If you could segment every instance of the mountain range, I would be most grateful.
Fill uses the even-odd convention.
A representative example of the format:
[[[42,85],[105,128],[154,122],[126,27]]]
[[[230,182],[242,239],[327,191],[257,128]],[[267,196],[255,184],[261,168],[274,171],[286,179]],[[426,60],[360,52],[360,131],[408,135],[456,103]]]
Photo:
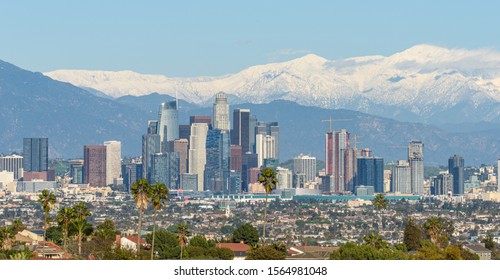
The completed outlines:
[[[402,102],[378,104],[384,97],[376,97],[382,86],[370,91],[373,95],[369,101],[367,97],[357,104],[370,104],[367,108],[375,113],[371,114],[348,108],[334,109],[312,101],[324,98],[319,93],[326,82],[316,72],[332,71],[336,73],[347,68],[338,61],[327,61],[312,54],[289,62],[252,67],[237,74],[217,78],[175,79],[154,75],[147,82],[146,76],[129,72],[129,82],[124,78],[118,82],[111,77],[123,75],[124,72],[99,72],[110,76],[94,78],[94,83],[72,81],[62,82],[51,78],[41,73],[35,73],[0,60],[0,153],[21,152],[23,137],[49,137],[49,157],[82,158],[83,145],[95,145],[107,140],[122,140],[122,154],[127,157],[141,154],[141,136],[146,130],[148,119],[157,119],[159,103],[173,99],[174,94],[167,95],[154,86],[159,79],[164,79],[166,84],[176,80],[179,103],[180,124],[187,124],[189,115],[212,115],[213,96],[210,92],[198,91],[198,99],[190,95],[195,90],[194,83],[191,92],[181,92],[182,88],[189,88],[188,80],[198,80],[197,84],[216,85],[218,80],[232,80],[246,70],[248,75],[253,71],[256,77],[270,68],[281,69],[286,72],[265,83],[255,84],[255,88],[270,88],[295,72],[293,79],[303,79],[306,90],[302,95],[290,90],[280,95],[256,91],[228,91],[231,108],[247,108],[262,121],[278,121],[280,126],[280,157],[283,161],[303,153],[324,159],[324,133],[329,130],[329,124],[320,121],[331,117],[335,119],[350,119],[350,121],[334,123],[333,129],[346,128],[350,133],[363,136],[358,142],[358,148],[368,147],[388,161],[406,158],[407,152],[405,148],[410,140],[422,140],[425,145],[425,160],[428,165],[445,165],[449,156],[456,154],[463,155],[467,164],[494,163],[500,153],[500,127],[496,118],[499,114],[495,74],[496,64],[483,61],[484,67],[483,81],[489,80],[489,90],[482,81],[483,88],[467,95],[464,88],[452,94],[439,91],[428,95],[429,99],[441,94],[454,96],[456,103],[440,111],[437,105],[427,114],[407,109],[412,104],[394,92],[394,97]],[[454,121],[434,123],[428,120],[447,112],[456,112]],[[113,92],[104,87],[106,78],[110,85],[122,84],[121,92]],[[394,56],[365,58],[366,65],[375,63],[371,60],[395,60]],[[343,64],[355,63],[362,68],[362,59],[345,59]],[[343,94],[343,90],[331,89],[331,96]],[[464,112],[475,109],[483,112],[470,111],[472,118],[464,118]],[[365,81],[364,85],[370,85],[374,89],[378,83]],[[213,87],[215,93],[228,83],[220,82],[221,87]],[[307,75],[307,79],[298,77],[299,70]],[[489,53],[493,58],[496,53],[482,50],[477,53]],[[443,99],[434,102],[445,108]],[[448,76],[466,77],[466,75],[454,73]],[[310,79],[317,80],[317,84],[306,84]],[[364,90],[362,95],[357,93],[352,96],[370,95]],[[354,98],[346,103],[355,106]],[[414,78],[399,79],[405,83]],[[413,91],[422,94],[422,87]],[[57,71],[46,74],[63,73],[68,71]],[[479,87],[481,83],[466,83]],[[428,123],[416,123],[424,118]],[[436,48],[427,46],[417,46],[417,48]],[[75,80],[84,76],[72,75]],[[457,52],[460,50],[445,50],[445,52]],[[462,51],[468,54],[472,51]]]
[[[450,49],[429,45],[418,45],[390,56],[369,56],[329,60],[313,54],[285,62],[253,66],[236,73],[217,77],[172,78],[161,75],[146,75],[128,71],[113,72],[109,71],[63,70],[48,72],[44,74],[56,80],[68,82],[80,87],[90,88],[115,98],[128,95],[137,96],[147,95],[154,92],[176,96],[188,102],[202,106],[210,106],[215,93],[222,91],[230,95],[232,104],[247,103],[261,104],[276,100],[292,101],[301,105],[312,106],[328,109],[348,109],[398,120],[442,125],[450,123],[473,122],[489,122],[500,123],[500,53],[487,49],[472,50]]]

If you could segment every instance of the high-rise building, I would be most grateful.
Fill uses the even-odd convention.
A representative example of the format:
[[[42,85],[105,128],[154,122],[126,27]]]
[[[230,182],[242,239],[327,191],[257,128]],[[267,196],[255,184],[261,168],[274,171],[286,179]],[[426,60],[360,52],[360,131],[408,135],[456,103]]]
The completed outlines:
[[[180,175],[180,188],[185,191],[198,191],[198,175],[196,174],[184,173]]]
[[[231,194],[237,194],[241,193],[241,173],[235,170],[231,170],[230,172],[229,179],[229,189],[228,193]]]
[[[453,195],[459,195],[464,194],[464,158],[458,155],[454,155],[454,156],[449,158],[448,164],[448,168],[449,174],[453,175]]]
[[[374,157],[361,157],[357,159],[357,170],[356,187],[361,185],[366,186],[373,186],[376,193],[384,193],[384,164],[382,158]]]
[[[227,96],[224,92],[220,92],[216,94],[215,98],[215,102],[213,105],[213,128],[216,129],[229,131],[230,129],[229,105],[227,101]]]
[[[169,189],[177,189],[179,185],[179,153],[173,152],[167,153],[158,153],[153,155],[152,162],[151,183],[156,183],[156,182],[165,184]]]
[[[253,151],[250,145],[250,109],[238,109],[233,110],[233,128],[231,132],[231,145],[238,145],[242,147],[242,152],[244,153]]]
[[[424,195],[424,144],[420,141],[413,141],[409,143],[408,154],[408,161],[410,166],[411,174],[411,190],[413,194],[418,195]]]
[[[242,172],[242,159],[243,155],[241,146],[237,145],[231,145],[230,148],[230,169],[233,170],[240,172],[240,175]]]
[[[229,131],[225,130],[214,129],[212,130],[208,130],[206,141],[206,160],[204,176],[204,180],[205,190],[209,190],[215,193],[221,193],[228,194],[230,190],[229,189],[230,161],[230,140]]]
[[[200,191],[204,191],[204,173],[206,161],[206,142],[208,130],[208,125],[205,123],[193,123],[191,126],[191,131],[189,153],[189,159],[188,161],[189,165],[188,172],[191,174],[197,174],[198,183],[197,190]]]
[[[191,129],[190,125],[179,125],[179,139],[189,139],[190,137],[190,129]]]
[[[242,156],[242,172],[241,176],[242,186],[242,191],[244,192],[248,192],[248,184],[251,183],[255,183],[248,180],[249,176],[249,169],[258,167],[258,155],[254,153],[251,153],[247,152],[249,153],[244,153]]]
[[[140,163],[128,163],[123,165],[122,164],[123,184],[125,185],[127,193],[128,192],[130,192],[130,189],[133,183],[142,178],[143,171],[142,173],[143,165]]]
[[[83,171],[84,161],[82,160],[71,160],[69,161],[70,167],[70,171],[71,183],[76,184],[83,184]]]
[[[179,138],[178,110],[177,109],[177,101],[171,101],[169,102],[165,102],[160,105],[158,123],[158,133],[160,136],[161,147],[160,152],[167,152],[167,145],[168,141],[173,141]]]
[[[142,171],[142,178],[151,179],[150,175],[151,175],[152,158],[155,153],[160,153],[160,136],[157,132],[157,127],[158,121],[149,121],[147,134],[142,135],[142,162],[143,166]]]
[[[411,186],[411,173],[410,166],[408,162],[403,160],[399,160],[397,164],[392,167],[391,178],[391,192],[396,193],[408,194],[412,193]]]
[[[106,146],[106,184],[108,185],[113,184],[113,179],[122,177],[121,170],[121,141],[105,141],[103,146]]]
[[[314,157],[308,156],[301,154],[298,157],[294,158],[294,167],[293,174],[304,174],[305,176],[305,182],[314,182],[316,177],[316,158]]]
[[[48,138],[23,138],[23,168],[24,172],[44,172],[48,171]]]
[[[257,117],[254,115],[250,115],[249,122],[249,148],[251,153],[255,153],[255,132],[257,124]]]
[[[259,154],[259,166],[263,164],[263,160],[267,158],[276,158],[279,162],[279,127],[277,122],[257,122],[255,129],[255,153]]]
[[[186,139],[178,139],[170,143],[170,151],[179,153],[179,171],[182,175],[182,173],[187,173],[188,161],[188,140]]]
[[[326,175],[333,175],[334,169],[334,148],[335,150],[334,143],[334,132],[327,132],[325,136],[325,171]]]
[[[440,174],[434,178],[433,181],[433,188],[431,188],[431,194],[434,195],[446,195],[453,192],[453,185],[454,179],[453,175],[449,174]]]
[[[327,176],[330,168],[332,172],[334,191],[335,193],[354,192],[354,165],[356,164],[354,161],[355,157],[350,145],[350,133],[345,130],[347,129],[341,129],[340,131],[332,132],[331,140],[333,148],[332,154],[328,159]],[[328,133],[327,134],[327,149],[329,149],[328,145],[328,141],[330,141]]]
[[[84,156],[83,179],[83,183],[95,187],[106,187],[106,146],[84,146]]]
[[[18,155],[11,155],[9,156],[0,156],[0,171],[4,171],[13,172],[14,174],[14,179],[18,179],[23,177],[23,157]]]
[[[278,180],[278,182],[276,186],[276,189],[287,189],[292,188],[292,183],[293,176],[292,171],[286,168],[278,167],[276,169],[276,177]]]
[[[192,125],[194,123],[205,123],[210,127],[212,124],[212,117],[210,116],[198,115],[194,115],[196,116],[190,116],[190,125]]]

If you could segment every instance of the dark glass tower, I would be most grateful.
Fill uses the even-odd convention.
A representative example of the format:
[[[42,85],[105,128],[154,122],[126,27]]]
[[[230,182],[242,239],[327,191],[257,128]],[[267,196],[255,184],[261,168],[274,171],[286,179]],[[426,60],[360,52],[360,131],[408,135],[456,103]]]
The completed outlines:
[[[204,174],[205,190],[209,190],[215,193],[221,193],[228,194],[230,191],[229,186],[230,164],[230,144],[229,133],[225,130],[214,129],[208,131],[206,142],[206,162]]]
[[[366,157],[364,158],[357,158],[357,184],[358,186],[362,185],[367,186],[373,186],[376,193],[384,193],[383,176],[384,166],[382,158],[372,157]]]
[[[450,157],[448,162],[449,164],[449,174],[453,174],[453,195],[457,195],[464,194],[464,158],[458,155],[454,155],[453,157]]]
[[[231,145],[238,145],[242,147],[242,153],[251,152],[250,139],[250,110],[246,109],[235,109],[233,112],[233,128],[231,132]]]
[[[24,172],[41,172],[48,171],[48,138],[23,138],[23,166]]]

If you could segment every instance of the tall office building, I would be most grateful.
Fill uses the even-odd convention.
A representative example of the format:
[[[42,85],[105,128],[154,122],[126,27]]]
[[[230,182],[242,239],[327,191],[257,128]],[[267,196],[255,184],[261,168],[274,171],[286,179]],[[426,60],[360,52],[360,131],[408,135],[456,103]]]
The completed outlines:
[[[251,153],[255,153],[255,129],[257,125],[257,117],[254,115],[250,115],[249,122],[249,148]]]
[[[382,158],[374,157],[361,157],[357,159],[357,170],[356,187],[361,185],[366,186],[373,186],[376,193],[384,193],[384,164]]]
[[[278,167],[276,169],[276,174],[277,172],[276,178],[278,179],[278,183],[277,184],[276,189],[287,189],[292,188],[292,184],[293,182],[292,180],[293,176],[292,171],[286,168]]]
[[[409,143],[408,154],[408,159],[410,167],[411,173],[411,189],[413,194],[418,195],[424,195],[424,144],[420,141],[413,141]]]
[[[14,179],[18,179],[23,177],[23,157],[18,155],[11,155],[9,156],[0,156],[0,172],[3,171],[13,172],[14,174]]]
[[[131,187],[134,182],[137,182],[137,180],[142,178],[143,171],[142,173],[143,165],[140,163],[129,163],[122,165],[123,182],[126,188],[126,191],[129,192]]]
[[[447,192],[453,193],[453,185],[454,179],[453,175],[449,174],[440,174],[434,178],[433,181],[433,188],[431,188],[431,194],[434,195],[446,195],[449,193]]]
[[[106,146],[106,184],[108,185],[113,184],[113,180],[117,178],[122,178],[121,169],[121,141],[105,141],[103,146]]]
[[[238,109],[233,110],[233,128],[231,132],[231,145],[237,145],[241,146],[243,153],[250,152],[252,151],[250,144],[250,109]]]
[[[242,171],[242,159],[243,155],[242,151],[241,146],[237,145],[231,145],[230,148],[230,169],[233,170],[238,171],[241,175]]]
[[[165,184],[169,189],[178,189],[179,185],[179,153],[175,152],[171,152],[167,153],[160,153],[154,154],[152,158],[152,162],[151,183],[153,184],[157,182]]]
[[[333,175],[334,169],[334,148],[335,150],[334,143],[334,132],[327,132],[325,135],[325,171],[326,175]]]
[[[190,116],[190,125],[192,125],[194,123],[205,123],[210,127],[212,124],[212,117],[210,116],[198,115],[194,115],[196,116]]]
[[[44,172],[48,171],[48,138],[23,138],[23,168],[24,172]]]
[[[179,125],[179,139],[187,139],[187,141],[190,137],[190,125]]]
[[[458,155],[454,155],[454,156],[449,158],[448,164],[449,164],[448,168],[449,174],[453,175],[453,195],[459,195],[464,194],[464,158]]]
[[[83,171],[84,161],[82,160],[71,160],[69,161],[70,167],[70,171],[71,183],[76,184],[83,184]]]
[[[268,158],[276,158],[279,162],[279,126],[277,122],[257,122],[255,129],[255,152],[259,155],[259,147],[261,152],[267,152],[268,154],[262,157],[262,160]],[[262,162],[259,163],[262,164]]]
[[[293,174],[304,174],[305,176],[305,182],[314,182],[316,177],[316,158],[314,157],[308,156],[301,154],[298,157],[294,158],[294,167]]]
[[[179,153],[179,171],[182,175],[182,173],[187,173],[188,161],[188,140],[186,139],[178,139],[172,142],[169,142],[171,147],[169,149],[170,151]]]
[[[167,145],[168,141],[173,141],[179,138],[179,127],[178,118],[177,101],[171,101],[169,102],[165,102],[161,104],[159,109],[158,132],[160,136],[161,147],[160,152],[167,152]]]
[[[206,161],[206,142],[208,130],[208,125],[205,123],[193,123],[191,126],[191,131],[189,153],[189,159],[188,161],[189,165],[188,172],[191,174],[197,174],[198,183],[197,186],[197,191],[204,191],[204,173]]]
[[[205,190],[209,190],[215,193],[221,193],[228,194],[230,190],[229,187],[230,163],[230,140],[229,131],[216,129],[208,130],[206,141],[206,161],[204,175],[204,180]]]
[[[151,175],[152,158],[155,153],[160,153],[160,135],[156,132],[158,132],[158,121],[152,121],[148,121],[148,125],[147,134],[142,135],[142,165],[143,163],[142,172],[142,178],[151,179],[150,175]]]
[[[89,184],[94,187],[106,187],[106,146],[84,146],[84,153],[83,182],[85,184]]]
[[[334,193],[342,193],[351,191],[354,191],[354,165],[356,164],[354,161],[355,157],[350,145],[350,133],[345,130],[347,129],[341,129],[340,131],[332,132],[331,136],[327,134],[326,138],[327,142],[326,146],[328,155],[328,149],[331,149],[331,154],[327,159],[327,175],[329,175],[330,169],[333,177]]]
[[[216,129],[224,130],[229,131],[230,129],[229,105],[227,101],[227,96],[224,92],[220,92],[216,94],[215,98],[215,102],[213,105],[213,128]]]
[[[253,182],[248,181],[249,175],[249,170],[252,168],[257,168],[258,166],[258,155],[254,153],[252,153],[246,152],[248,153],[243,153],[242,158],[242,175],[241,173],[242,191],[244,192],[248,192],[248,184]]]
[[[408,162],[403,160],[399,160],[397,164],[392,167],[391,178],[391,192],[396,193],[408,194],[412,193],[411,186],[411,171],[410,166]]]

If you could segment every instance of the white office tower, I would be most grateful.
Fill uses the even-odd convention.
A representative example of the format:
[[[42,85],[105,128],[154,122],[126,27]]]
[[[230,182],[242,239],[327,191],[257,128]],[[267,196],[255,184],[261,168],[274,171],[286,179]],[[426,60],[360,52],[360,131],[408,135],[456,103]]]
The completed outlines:
[[[412,192],[411,187],[411,175],[410,166],[408,162],[403,160],[399,160],[397,165],[393,166],[391,174],[391,191],[394,193],[409,194]]]
[[[410,167],[411,173],[411,193],[418,195],[424,195],[424,144],[420,141],[413,141],[409,143],[408,154],[408,159]]]
[[[189,153],[189,173],[198,175],[197,191],[204,191],[204,172],[206,161],[206,141],[208,130],[208,123],[193,123],[191,126],[190,144]]]
[[[294,168],[293,173],[296,174],[304,174],[305,176],[305,182],[314,182],[316,177],[316,158],[314,157],[308,156],[301,154],[298,157],[294,158]]]
[[[158,133],[160,136],[161,152],[166,152],[167,142],[169,141],[173,141],[180,138],[179,137],[178,112],[177,107],[177,101],[172,101],[168,102],[165,102],[160,105],[159,114],[158,129]]]
[[[292,188],[292,183],[293,185],[292,179],[293,181],[292,172],[292,171],[286,168],[278,167],[277,166],[276,170],[278,182],[276,188],[279,189],[287,189]]]
[[[230,129],[230,124],[229,105],[227,101],[227,96],[224,92],[220,92],[218,93],[217,93],[215,98],[215,102],[213,105],[213,128],[216,129],[224,130],[229,131]]]
[[[258,165],[259,167],[263,165],[264,161],[264,159],[273,158],[277,158],[276,149],[276,140],[274,136],[261,134],[256,134],[256,139],[255,143],[256,147],[256,153],[258,156]]]
[[[10,155],[8,156],[0,156],[0,171],[4,171],[13,172],[14,174],[14,179],[18,179],[23,177],[23,157],[18,155]]]
[[[121,141],[105,141],[103,146],[106,146],[106,185],[113,184],[113,179],[121,177]]]

